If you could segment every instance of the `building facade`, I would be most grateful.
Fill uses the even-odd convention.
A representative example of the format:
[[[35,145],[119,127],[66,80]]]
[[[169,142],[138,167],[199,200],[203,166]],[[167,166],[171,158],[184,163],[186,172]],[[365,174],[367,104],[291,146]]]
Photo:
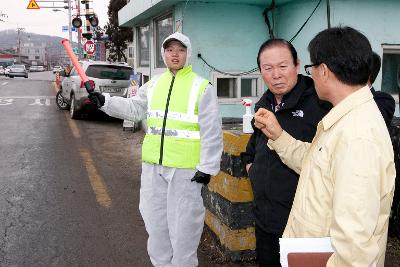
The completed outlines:
[[[266,89],[257,68],[256,59],[259,45],[273,36],[290,40],[297,49],[301,65],[310,63],[307,46],[315,34],[329,26],[348,25],[361,31],[370,39],[373,50],[382,56],[382,68],[374,85],[376,89],[391,93],[397,101],[400,88],[400,36],[397,29],[400,19],[397,14],[400,9],[400,0],[384,0],[380,1],[366,0],[361,1],[353,0],[212,0],[205,1],[195,0],[137,0],[128,2],[118,13],[120,25],[124,27],[131,27],[134,33],[133,52],[134,59],[133,66],[137,71],[143,73],[143,81],[145,82],[154,75],[165,70],[160,51],[162,40],[169,34],[175,31],[179,31],[189,36],[193,45],[192,64],[195,71],[212,82],[219,96],[221,115],[225,117],[241,117],[245,111],[240,102],[244,98],[249,98],[256,102]]]
[[[21,46],[21,53],[20,51],[21,56],[22,56],[26,57],[28,62],[24,62],[30,65],[42,65],[47,66],[47,59],[46,46],[45,44],[41,45],[36,45],[33,43],[23,43]]]

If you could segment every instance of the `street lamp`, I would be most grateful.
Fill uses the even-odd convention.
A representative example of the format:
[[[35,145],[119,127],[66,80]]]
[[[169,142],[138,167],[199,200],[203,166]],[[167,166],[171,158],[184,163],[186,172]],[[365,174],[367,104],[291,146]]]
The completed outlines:
[[[69,0],[64,0],[64,3],[68,2],[68,6],[63,7],[66,9],[68,9],[68,14],[61,10],[62,9],[53,8],[52,11],[54,12],[58,12],[60,11],[68,15],[68,27],[69,37],[69,41],[72,45],[72,26],[71,22],[72,14],[71,8],[72,9],[71,5],[71,1]]]

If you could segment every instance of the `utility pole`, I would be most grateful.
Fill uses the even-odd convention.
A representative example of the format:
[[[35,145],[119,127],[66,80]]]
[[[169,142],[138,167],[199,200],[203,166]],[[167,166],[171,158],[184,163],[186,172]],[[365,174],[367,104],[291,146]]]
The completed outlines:
[[[85,5],[86,25],[86,32],[88,33],[92,32],[91,31],[90,25],[91,25],[89,21],[89,0],[86,0]]]
[[[71,0],[67,0],[68,2],[68,23],[69,37],[69,41],[72,46],[72,21],[71,23],[72,18],[72,14],[71,9],[72,9],[71,4]]]
[[[80,56],[78,56],[80,59],[81,55],[82,48],[81,39],[82,39],[81,32],[81,28],[77,28],[78,34],[78,51],[79,51],[78,55]],[[80,0],[77,0],[76,3],[77,17],[80,17]]]
[[[19,63],[21,63],[21,42],[20,33],[26,29],[24,28],[17,27],[19,28],[17,28],[18,44],[18,51]]]

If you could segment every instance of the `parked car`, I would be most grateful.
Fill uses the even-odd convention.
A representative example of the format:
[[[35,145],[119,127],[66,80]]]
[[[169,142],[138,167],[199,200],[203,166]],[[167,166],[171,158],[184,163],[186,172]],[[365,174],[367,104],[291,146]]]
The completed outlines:
[[[29,68],[29,72],[37,72],[38,70],[38,66],[32,65],[34,66],[30,66]]]
[[[52,73],[61,72],[63,70],[61,66],[54,66],[52,71],[54,72]]]
[[[4,70],[4,74],[7,78],[9,76],[10,66],[7,66]]]
[[[126,97],[130,83],[130,76],[132,72],[132,67],[114,63],[95,61],[83,61],[81,63],[82,67],[89,79],[95,91],[106,93],[108,93],[112,96],[119,96]],[[82,81],[75,68],[72,69],[69,75],[62,71],[59,73],[63,78],[60,90],[56,97],[56,102],[60,109],[65,109],[69,106],[71,118],[75,119],[79,118],[79,116],[85,109],[88,110],[93,109],[93,105],[87,97],[88,94]]]
[[[10,78],[19,77],[23,77],[28,78],[28,71],[25,67],[25,65],[19,64],[17,65],[12,65],[10,68],[9,74],[8,74]]]
[[[0,75],[4,75],[5,74],[5,70],[3,66],[0,66]]]
[[[45,67],[43,66],[37,66],[37,71],[42,72],[46,71],[45,70]]]

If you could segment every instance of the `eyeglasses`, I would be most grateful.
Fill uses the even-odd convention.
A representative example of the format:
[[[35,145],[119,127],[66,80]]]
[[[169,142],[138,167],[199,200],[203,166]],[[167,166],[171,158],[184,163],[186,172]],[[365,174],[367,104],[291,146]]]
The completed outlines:
[[[323,64],[319,62],[317,63],[306,65],[304,65],[304,69],[307,75],[311,75],[311,69],[313,66],[317,66],[321,64]]]

